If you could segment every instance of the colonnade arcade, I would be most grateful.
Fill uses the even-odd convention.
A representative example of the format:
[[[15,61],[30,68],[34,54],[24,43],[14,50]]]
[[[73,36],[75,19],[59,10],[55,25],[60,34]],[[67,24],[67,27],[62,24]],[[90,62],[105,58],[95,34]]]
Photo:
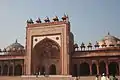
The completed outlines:
[[[120,75],[120,62],[116,61],[109,61],[105,60],[97,61],[99,60],[94,60],[90,61],[92,60],[86,61],[88,60],[84,61],[86,60],[80,60],[80,62],[76,63],[72,62],[74,63],[73,66],[73,74],[71,75],[76,76],[80,76],[95,75],[101,75],[103,73],[107,74],[108,76],[108,74],[111,75],[113,74]]]
[[[23,64],[24,64],[23,60],[1,60],[0,63],[0,75],[3,76],[17,76],[22,75],[24,71],[23,70]]]

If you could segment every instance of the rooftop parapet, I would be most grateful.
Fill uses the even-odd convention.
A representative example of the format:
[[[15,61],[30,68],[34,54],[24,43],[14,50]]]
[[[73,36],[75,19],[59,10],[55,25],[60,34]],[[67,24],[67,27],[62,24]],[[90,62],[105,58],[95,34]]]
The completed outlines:
[[[41,19],[38,17],[36,21],[33,21],[33,19],[31,17],[28,21],[27,19],[27,24],[36,24],[49,23],[62,22],[69,22],[69,21],[68,17],[69,19],[68,15],[63,14],[65,15],[63,16],[62,17],[60,21],[58,17],[58,16],[53,17],[51,21],[49,17],[46,17],[45,20],[44,18],[42,22]]]

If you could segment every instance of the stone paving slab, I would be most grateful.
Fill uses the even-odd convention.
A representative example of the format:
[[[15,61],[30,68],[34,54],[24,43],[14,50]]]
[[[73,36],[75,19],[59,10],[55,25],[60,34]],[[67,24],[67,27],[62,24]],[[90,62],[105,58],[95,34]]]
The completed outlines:
[[[39,77],[33,76],[0,76],[0,80],[76,80],[76,77],[66,76],[61,77],[63,76],[55,76],[57,77],[53,76],[47,76],[49,77],[41,76],[37,76]],[[95,76],[90,76],[84,77],[86,76],[80,76],[78,80],[95,80]],[[120,76],[117,76],[118,80],[120,80]]]

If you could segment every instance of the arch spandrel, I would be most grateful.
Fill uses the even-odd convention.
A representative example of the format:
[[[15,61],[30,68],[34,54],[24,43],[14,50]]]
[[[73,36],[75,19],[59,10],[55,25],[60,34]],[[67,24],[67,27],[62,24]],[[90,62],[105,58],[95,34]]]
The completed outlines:
[[[39,49],[41,48],[46,49],[44,48],[49,49],[50,49],[54,48],[58,50],[59,52],[60,50],[60,45],[56,42],[53,40],[46,37],[47,38],[45,38],[36,44],[33,49],[35,49],[39,48]],[[41,51],[42,51],[42,50],[41,49]]]
[[[39,36],[33,37],[33,39],[32,43],[33,45],[32,46],[34,49],[35,45],[36,45],[40,42],[46,38],[48,38],[54,41],[58,44],[60,45],[58,46],[61,46],[61,42],[60,35],[52,35],[48,36]]]
[[[44,39],[40,41],[40,42],[35,45],[32,51],[32,62],[33,68],[37,69],[38,68],[42,68],[40,67],[44,65],[47,66],[48,66],[52,63],[58,66],[61,65],[60,64],[60,48],[59,44],[52,40],[48,38],[44,38]],[[57,66],[57,70],[59,70],[59,69]],[[46,66],[45,69],[45,70],[49,71],[46,69]],[[56,63],[57,61],[58,59],[58,63]],[[34,70],[33,72],[35,72]]]

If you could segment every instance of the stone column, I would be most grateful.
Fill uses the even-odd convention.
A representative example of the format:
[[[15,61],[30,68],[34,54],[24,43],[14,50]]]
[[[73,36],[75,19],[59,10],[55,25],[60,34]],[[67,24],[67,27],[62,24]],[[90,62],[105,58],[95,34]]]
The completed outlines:
[[[106,75],[110,74],[109,73],[108,68],[108,61],[107,60],[105,61],[106,67]]]
[[[80,66],[82,62],[83,61],[80,61],[79,66],[79,76],[81,76],[81,68],[80,67],[82,66]]]
[[[80,64],[77,64],[77,76],[80,76]]]
[[[92,75],[92,65],[91,60],[89,63],[90,75]]]
[[[119,72],[118,70],[120,76],[120,62],[118,62],[119,66]]]
[[[9,76],[9,74],[10,62],[8,60],[8,69],[7,76]]]
[[[97,73],[99,76],[99,61],[96,62],[97,69]]]
[[[15,63],[13,59],[13,77],[15,74],[14,75],[15,72]]]
[[[24,75],[26,75],[26,64],[24,64]]]
[[[24,64],[23,63],[21,64],[22,68],[22,75],[24,75]]]

